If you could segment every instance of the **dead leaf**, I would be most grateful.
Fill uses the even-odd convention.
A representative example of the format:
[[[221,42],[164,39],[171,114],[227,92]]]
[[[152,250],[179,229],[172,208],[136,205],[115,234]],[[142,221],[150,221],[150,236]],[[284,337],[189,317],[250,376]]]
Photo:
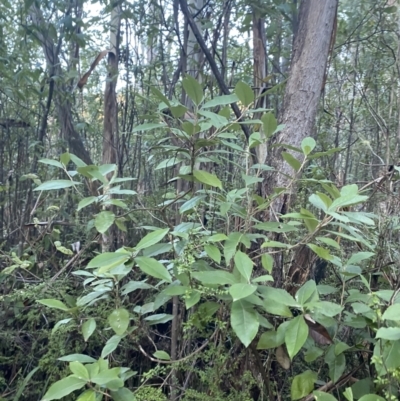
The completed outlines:
[[[333,342],[328,332],[325,327],[313,320],[310,315],[306,314],[304,317],[305,321],[309,328],[309,333],[310,335],[318,345],[329,345],[333,343]]]
[[[287,370],[290,368],[291,364],[290,358],[289,357],[285,346],[284,345],[280,345],[276,350],[275,353],[276,359],[283,369]]]

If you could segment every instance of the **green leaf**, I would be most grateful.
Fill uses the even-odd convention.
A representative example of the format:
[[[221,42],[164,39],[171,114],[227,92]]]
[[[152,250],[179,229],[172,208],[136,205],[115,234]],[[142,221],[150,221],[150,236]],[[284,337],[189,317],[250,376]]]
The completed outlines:
[[[308,156],[316,146],[316,143],[314,139],[310,137],[307,137],[302,140],[301,147],[305,156]]]
[[[385,401],[385,398],[382,397],[375,394],[368,394],[363,396],[357,401]]]
[[[133,128],[131,132],[133,133],[141,131],[148,131],[154,129],[162,128],[166,128],[169,127],[165,124],[155,123],[146,123],[137,126],[134,128]]]
[[[78,167],[85,167],[87,164],[84,162],[78,157],[73,154],[69,154],[71,161]]]
[[[218,285],[233,284],[237,283],[237,279],[233,274],[226,271],[220,270],[210,271],[196,272],[192,273],[192,277],[201,282],[205,284],[216,284]]]
[[[120,388],[119,387],[118,391],[111,391],[112,400],[115,401],[135,401],[136,399],[134,395],[128,388],[124,387]]]
[[[38,303],[42,304],[51,308],[58,309],[65,311],[67,311],[71,308],[69,308],[62,302],[58,300],[52,299],[43,299],[41,300],[37,300]]]
[[[241,103],[246,107],[253,103],[254,99],[255,98],[254,93],[250,86],[240,81],[236,84],[235,89],[236,90],[234,90]]]
[[[164,351],[160,350],[157,350],[153,355],[155,358],[163,360],[169,360],[171,359],[168,353]]]
[[[83,364],[77,361],[75,361],[69,363],[69,367],[72,373],[77,376],[81,379],[88,381],[89,381],[89,374],[87,370]]]
[[[322,349],[315,347],[310,347],[309,349],[304,352],[304,360],[309,363],[314,361],[318,358],[323,355],[324,351]]]
[[[263,255],[262,253],[261,259],[262,267],[266,270],[271,274],[273,267],[274,260],[272,256],[269,254],[264,253]]]
[[[273,330],[266,332],[262,334],[257,345],[257,349],[271,349],[276,348],[284,343],[284,337],[283,333]]]
[[[156,259],[142,256],[143,257],[135,257],[135,261],[143,272],[153,277],[164,280],[170,283],[172,282],[171,276],[164,266],[159,262]]]
[[[114,335],[107,341],[101,353],[101,358],[103,359],[105,358],[117,348],[122,338],[121,336],[115,335]]]
[[[62,169],[64,168],[63,164],[56,160],[51,159],[47,159],[46,158],[39,160],[39,162],[45,164],[54,166],[58,167]]]
[[[337,401],[337,399],[332,395],[331,394],[319,391],[314,391],[313,394],[315,398],[316,401]]]
[[[42,399],[42,401],[58,400],[70,394],[76,390],[83,388],[86,384],[86,380],[79,379],[78,377],[73,376],[69,376],[65,378],[58,381],[51,386]]]
[[[330,238],[322,237],[316,237],[316,239],[326,244],[327,245],[339,250],[340,250],[340,246],[337,241],[334,240]]]
[[[68,166],[67,165],[71,159],[70,156],[71,155],[67,152],[60,155],[60,161],[64,166]]]
[[[354,401],[354,399],[353,392],[351,387],[347,387],[349,388],[346,388],[344,392],[343,393],[343,394],[348,401]]]
[[[307,302],[316,301],[319,299],[318,294],[317,288],[316,284],[314,280],[309,280],[297,291],[296,295],[296,299],[299,303],[300,305],[304,306]]]
[[[275,115],[271,112],[266,112],[261,118],[261,120],[263,124],[263,128],[264,134],[266,138],[270,138],[274,133],[276,130],[278,125],[277,122]]]
[[[83,363],[93,363],[97,360],[87,355],[81,354],[71,354],[66,356],[58,358],[58,360],[66,362],[72,362],[77,361]]]
[[[215,187],[222,189],[222,184],[221,182],[216,175],[208,173],[207,171],[199,170],[193,170],[193,175],[196,179],[199,182],[210,186]]]
[[[400,328],[396,327],[391,327],[385,328],[387,327],[382,327],[380,328],[379,328],[376,334],[376,338],[379,338],[387,340],[394,341],[400,340]]]
[[[77,211],[78,211],[91,204],[96,201],[97,201],[97,197],[91,196],[92,197],[87,197],[82,199],[78,204]]]
[[[34,191],[44,191],[49,190],[62,189],[72,187],[76,185],[80,185],[81,183],[68,180],[52,180],[44,183],[35,188]]]
[[[315,206],[315,207],[324,211],[327,211],[328,207],[321,197],[320,196],[316,194],[312,194],[309,198],[310,203]]]
[[[256,285],[247,284],[243,283],[237,283],[239,284],[234,284],[229,288],[229,292],[231,295],[233,299],[233,301],[236,301],[240,299],[245,298],[252,294],[256,291],[257,287]]]
[[[303,316],[297,316],[291,320],[287,327],[285,334],[285,341],[288,354],[291,359],[298,353],[304,344],[307,339],[309,331],[308,327],[304,320]]]
[[[232,94],[228,95],[224,95],[216,97],[209,101],[207,101],[204,105],[203,103],[202,109],[214,107],[219,106],[226,105],[237,102],[239,99],[236,94]]]
[[[231,232],[229,235],[228,239],[225,241],[224,246],[224,254],[226,266],[229,267],[231,259],[232,259],[235,254],[236,250],[236,248],[242,236],[242,234],[237,232]]]
[[[332,381],[336,383],[342,375],[344,371],[346,366],[346,362],[345,355],[342,353],[338,355],[335,354],[335,343],[329,347],[327,352],[325,356],[325,361],[329,367],[329,376]]]
[[[94,390],[90,389],[89,389],[80,394],[80,395],[77,399],[77,401],[96,401],[96,393]]]
[[[301,163],[291,154],[287,152],[283,152],[281,153],[284,160],[297,172],[299,171],[301,167]]]
[[[327,301],[318,301],[309,304],[309,307],[313,307],[319,311],[322,314],[329,317],[333,317],[337,315],[342,312],[343,308],[340,304],[335,303]]]
[[[85,342],[88,341],[88,340],[93,333],[96,328],[96,322],[94,318],[90,318],[83,323],[82,328],[82,332]]]
[[[169,231],[169,228],[164,228],[166,229],[162,229],[156,230],[148,234],[143,238],[141,239],[135,248],[138,251],[142,249],[147,248],[161,241]]]
[[[314,388],[314,384],[317,380],[317,373],[308,370],[295,376],[292,382],[291,387],[291,399],[296,400],[300,399],[304,397],[312,392]]]
[[[171,167],[175,165],[180,163],[182,161],[177,157],[171,157],[173,158],[166,159],[159,163],[154,170],[162,169]]]
[[[253,263],[251,259],[250,259],[248,255],[240,251],[237,251],[234,257],[235,266],[243,277],[248,281],[246,282],[250,282],[251,277],[253,268]]]
[[[200,291],[192,290],[189,295],[185,297],[185,306],[187,310],[191,308],[191,307],[195,305],[200,301],[201,297]]]
[[[102,234],[106,232],[113,223],[114,223],[115,217],[114,213],[113,213],[109,211],[102,211],[96,216],[95,221],[95,226],[98,232],[102,233]]]
[[[114,252],[106,252],[96,256],[96,257],[91,260],[87,266],[87,268],[92,268],[105,267],[112,268],[125,263],[125,262],[129,260],[130,256],[124,253]]]
[[[179,212],[180,213],[182,214],[195,208],[205,197],[204,195],[200,195],[192,198],[187,201],[180,207]]]
[[[330,213],[331,211],[335,211],[339,208],[342,208],[348,206],[354,205],[365,201],[368,199],[368,196],[364,196],[352,194],[348,194],[350,195],[341,195],[339,198],[335,199],[329,209]]]
[[[242,300],[240,300],[232,303],[231,312],[231,326],[235,333],[243,344],[247,347],[255,337],[257,334],[259,326],[258,315],[257,313],[250,304]]]
[[[376,254],[372,252],[358,252],[354,254],[353,254],[347,262],[346,264],[349,265],[353,264],[357,264],[362,261],[370,258]]]
[[[127,329],[129,325],[129,313],[126,309],[122,308],[121,308],[114,310],[108,317],[108,322],[116,334],[120,336],[124,334]]]
[[[190,287],[178,285],[171,285],[163,290],[163,294],[164,293],[169,296],[176,296],[183,295],[188,291],[190,290]]]
[[[159,90],[156,87],[152,86],[151,85],[150,89],[153,94],[162,102],[163,102],[168,106],[170,106],[170,103],[167,97]]]
[[[394,305],[390,305],[383,314],[382,317],[383,320],[389,320],[400,321],[400,304],[392,304]]]
[[[102,370],[91,378],[91,382],[100,385],[105,385],[110,382],[116,379],[118,379],[118,375],[120,372],[120,368],[113,368],[111,369],[106,369]]]
[[[321,258],[328,261],[332,260],[332,258],[333,258],[328,249],[323,248],[314,244],[307,244],[308,247],[312,249],[312,251],[316,254]]]
[[[221,261],[221,253],[218,247],[217,247],[214,245],[208,244],[204,246],[204,249],[208,256],[214,261],[219,264]]]
[[[14,397],[13,396],[13,401],[19,401],[19,400],[25,389],[29,382],[30,383],[33,376],[40,367],[38,366],[30,371],[20,384],[19,383],[18,389]]]
[[[203,91],[202,87],[198,81],[193,77],[190,75],[186,75],[182,82],[183,87],[185,91],[188,96],[193,102],[194,104],[198,106],[201,102],[203,98]]]

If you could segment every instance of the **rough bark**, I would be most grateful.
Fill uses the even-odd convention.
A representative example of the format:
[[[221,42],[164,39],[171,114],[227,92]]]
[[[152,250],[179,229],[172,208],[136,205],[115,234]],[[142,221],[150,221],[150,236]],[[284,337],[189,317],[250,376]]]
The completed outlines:
[[[314,126],[320,98],[324,83],[328,56],[333,41],[338,0],[302,0],[299,12],[299,23],[294,42],[290,74],[287,84],[284,98],[283,113],[281,121],[286,127],[272,139],[274,145],[285,144],[299,148],[303,139],[314,134]],[[276,146],[269,156],[271,164],[275,166],[277,173],[266,178],[263,187],[264,196],[270,196],[274,188],[285,188],[285,192],[273,202],[271,209],[271,219],[275,219],[286,212],[293,198],[294,188],[291,184],[294,171],[290,165],[283,160],[281,156],[284,146]],[[275,285],[281,286],[283,278],[283,259],[278,257],[275,261],[274,273]],[[284,149],[295,157],[299,157],[297,153]],[[290,276],[295,277],[294,271],[290,271]]]

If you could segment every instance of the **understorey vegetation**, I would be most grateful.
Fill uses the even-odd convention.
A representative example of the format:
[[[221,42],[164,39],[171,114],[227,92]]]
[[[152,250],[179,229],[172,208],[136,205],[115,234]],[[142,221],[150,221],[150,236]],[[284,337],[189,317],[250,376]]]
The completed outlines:
[[[265,6],[227,1],[207,4],[200,2],[91,2],[100,9],[89,10],[89,1],[26,1],[14,5],[2,0],[0,47],[4,80],[0,95],[0,400],[212,401],[335,400],[390,401],[399,399],[400,367],[400,228],[397,186],[400,171],[396,158],[398,151],[398,9],[394,1],[365,2],[361,5],[333,0],[267,1]],[[106,31],[110,41],[107,50],[96,50]],[[252,34],[252,47],[231,32]],[[384,49],[379,53],[370,37]],[[139,46],[134,40],[146,36]],[[98,16],[107,15],[107,24]]]

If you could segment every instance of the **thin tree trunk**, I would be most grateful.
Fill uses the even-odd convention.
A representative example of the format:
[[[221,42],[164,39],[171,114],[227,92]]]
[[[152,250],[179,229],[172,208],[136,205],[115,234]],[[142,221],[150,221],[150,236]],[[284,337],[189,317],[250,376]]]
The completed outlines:
[[[117,160],[118,124],[118,107],[116,93],[118,70],[119,39],[120,35],[121,9],[119,4],[112,9],[111,14],[110,39],[110,50],[108,54],[108,73],[104,97],[104,122],[103,141],[102,164],[116,164]],[[107,252],[113,244],[115,234],[111,227],[107,233],[102,234],[102,246],[103,252]]]
[[[37,28],[37,36],[41,43],[48,69],[51,73],[50,79],[54,81],[54,101],[60,126],[61,136],[68,144],[71,152],[88,164],[92,164],[91,158],[79,134],[75,129],[72,114],[72,104],[69,97],[71,94],[69,90],[60,78],[63,74],[60,61],[59,54],[61,46],[61,37],[56,45],[49,35],[44,33],[47,25],[40,9],[33,4],[30,9],[30,15],[33,22]],[[59,79],[54,80],[54,76]]]

